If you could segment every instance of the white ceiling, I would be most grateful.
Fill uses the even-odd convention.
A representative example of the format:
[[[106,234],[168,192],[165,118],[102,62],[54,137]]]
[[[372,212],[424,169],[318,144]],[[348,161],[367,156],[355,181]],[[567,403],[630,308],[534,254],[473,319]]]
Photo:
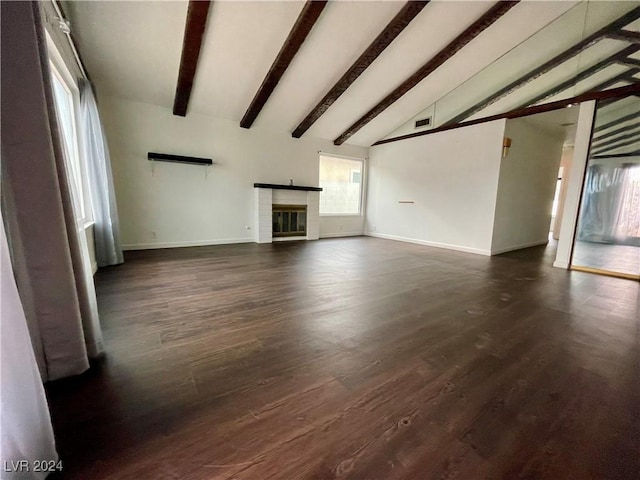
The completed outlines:
[[[635,2],[522,1],[408,93],[349,139],[347,143],[367,146],[391,133],[407,133],[413,118],[434,110],[450,117],[468,107],[640,4]],[[187,1],[125,2],[64,2],[78,47],[91,77],[101,94],[117,96],[168,108],[173,107],[187,8]],[[299,1],[214,1],[211,10],[188,112],[209,115],[239,122],[268,71],[304,4]],[[252,127],[291,133],[301,121],[404,5],[404,1],[349,2],[330,1]],[[450,2],[432,1],[331,107],[304,135],[333,140],[491,7],[494,1]],[[529,97],[546,90],[583,68],[626,46],[621,42],[607,39],[547,75],[541,77],[472,117],[505,112]],[[573,89],[596,84],[623,69],[615,65]]]

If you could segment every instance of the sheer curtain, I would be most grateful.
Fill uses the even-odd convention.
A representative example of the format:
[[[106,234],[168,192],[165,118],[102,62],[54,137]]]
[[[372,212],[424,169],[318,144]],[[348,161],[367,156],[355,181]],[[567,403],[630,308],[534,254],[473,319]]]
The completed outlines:
[[[123,256],[119,238],[119,224],[108,148],[99,115],[94,95],[90,83],[85,81],[80,83],[80,129],[82,136],[82,148],[88,171],[90,192],[95,223],[94,228],[96,256],[98,266],[116,265],[123,262]]]
[[[636,163],[624,163],[622,167],[624,174],[623,194],[615,224],[614,237],[617,241],[629,245],[640,246],[640,164]]]
[[[61,152],[61,156],[58,160],[58,174],[65,176],[61,180],[62,185],[66,184],[67,188],[61,190],[66,223],[69,231],[75,231],[77,239],[77,248],[71,248],[72,261],[76,286],[78,293],[84,340],[89,358],[96,358],[104,352],[101,328],[99,322],[97,301],[89,251],[85,229],[85,221],[81,211],[81,194],[77,190],[70,164],[70,146],[67,139],[60,130],[62,120],[59,110],[53,106],[52,110],[55,110],[57,122],[52,122],[52,128],[53,138],[57,137]],[[52,88],[51,103],[55,98]],[[45,75],[45,84],[47,83]]]
[[[638,210],[640,206],[640,165],[631,163],[620,165],[594,164],[588,167],[586,174],[583,206],[580,218],[578,238],[583,241],[634,245],[638,244],[640,230]]]

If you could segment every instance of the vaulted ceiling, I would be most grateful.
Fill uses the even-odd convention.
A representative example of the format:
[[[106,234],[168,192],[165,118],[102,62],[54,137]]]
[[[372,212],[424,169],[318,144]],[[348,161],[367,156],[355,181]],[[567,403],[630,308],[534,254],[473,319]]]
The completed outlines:
[[[431,117],[430,128],[570,97],[592,90],[600,90],[640,82],[640,2],[563,1],[473,2],[334,1],[324,2],[274,1],[240,2],[218,1],[190,5],[188,1],[128,2],[63,2],[81,56],[99,92],[173,109],[176,114],[203,114],[236,121],[246,128],[262,128],[365,146],[384,138],[416,132],[414,120]]]

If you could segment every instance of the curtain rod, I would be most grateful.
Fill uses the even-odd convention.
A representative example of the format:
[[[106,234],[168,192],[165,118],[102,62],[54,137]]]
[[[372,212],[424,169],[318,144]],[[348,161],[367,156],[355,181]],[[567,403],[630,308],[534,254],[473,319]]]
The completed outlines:
[[[50,0],[57,14],[59,23],[59,27],[65,35],[71,48],[74,58],[84,79],[90,81],[84,67],[82,60],[80,58],[74,42],[71,36],[70,26],[70,22],[66,19],[59,4],[58,0]]]

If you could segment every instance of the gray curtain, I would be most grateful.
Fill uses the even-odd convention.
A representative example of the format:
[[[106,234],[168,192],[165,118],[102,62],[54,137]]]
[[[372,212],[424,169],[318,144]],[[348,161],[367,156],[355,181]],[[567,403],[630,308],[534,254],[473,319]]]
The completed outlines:
[[[95,223],[94,228],[96,257],[98,266],[106,266],[119,264],[123,262],[123,255],[119,237],[119,221],[113,183],[109,153],[93,91],[89,82],[83,81],[80,85],[80,119],[79,123],[82,140],[82,148],[87,164],[90,192]]]
[[[103,350],[95,293],[85,235],[75,213],[63,148],[56,118],[45,37],[37,2],[1,2],[1,122],[3,206],[17,285],[27,318],[27,325],[44,381],[82,373],[89,367],[89,357],[99,356]]]

